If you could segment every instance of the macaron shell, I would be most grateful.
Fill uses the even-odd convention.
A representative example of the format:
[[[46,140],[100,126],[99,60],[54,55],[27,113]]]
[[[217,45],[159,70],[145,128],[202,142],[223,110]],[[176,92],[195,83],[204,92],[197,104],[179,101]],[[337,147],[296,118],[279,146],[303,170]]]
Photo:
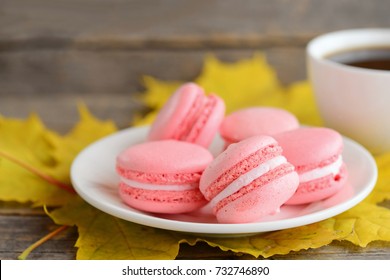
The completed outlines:
[[[197,134],[193,143],[206,147],[208,147],[211,143],[219,129],[224,117],[225,111],[225,104],[223,100],[219,97],[213,94],[208,97],[210,99],[209,102],[214,105],[205,111],[202,116],[198,117],[200,121],[196,123],[196,127],[193,128],[196,134]]]
[[[140,210],[153,213],[175,214],[191,212],[203,206],[207,203],[203,196],[198,189],[179,191],[155,191],[133,188],[123,183],[121,183],[119,187],[119,192],[120,196],[125,203],[131,207]]]
[[[223,100],[217,96],[213,94],[206,96],[204,90],[194,83],[186,83],[175,92],[159,112],[154,122],[151,127],[148,137],[149,141],[168,139],[174,139],[189,142],[208,147],[218,131],[225,114],[225,105]]]
[[[121,178],[119,185],[119,193],[122,199],[127,205],[140,210],[156,213],[182,213],[192,211],[202,206],[207,202],[199,190],[198,186],[201,175],[204,170],[213,159],[212,154],[205,148],[201,146],[187,142],[172,140],[162,140],[141,143],[130,147],[118,155],[116,168],[117,172]],[[167,187],[174,187],[176,190],[167,190]],[[186,189],[190,185],[191,189]]]
[[[236,111],[225,117],[221,125],[220,133],[223,138],[230,143],[237,142],[252,136],[264,134],[265,135],[271,135],[298,128],[299,126],[299,122],[295,116],[289,112],[283,109],[271,107],[251,107]]]
[[[297,187],[299,179],[297,174],[295,172],[291,172],[282,177],[272,180],[267,184],[263,186],[253,188],[253,190],[228,203],[216,212],[216,216],[219,223],[244,223],[257,221],[261,220],[261,218],[279,211],[281,205],[289,199],[294,193]]]
[[[204,95],[203,89],[197,85],[193,83],[186,83],[177,89],[175,93],[171,96],[163,107],[159,112],[155,120],[152,125],[148,136],[148,140],[155,140],[172,139],[173,135],[181,124],[183,119],[186,117],[191,110],[198,97]]]
[[[325,167],[335,162],[339,159],[343,149],[343,141],[341,135],[332,129],[319,127],[306,127],[282,133],[274,136],[283,149],[283,155],[293,164],[300,175],[316,169]],[[300,183],[296,192],[286,203],[290,205],[305,204],[321,200],[331,196],[340,190],[346,183],[348,175],[347,168],[343,162],[339,172],[335,175],[331,173],[320,178]]]
[[[211,187],[215,181],[224,180],[231,180],[230,176],[223,176],[231,170],[234,166],[238,165],[246,158],[257,152],[262,149],[268,146],[278,146],[276,141],[272,137],[266,136],[254,136],[237,143],[230,145],[227,149],[217,156],[211,164],[204,171],[200,180],[200,188],[201,192],[205,195],[207,199],[212,199],[208,196],[209,190],[207,190]],[[255,159],[257,161],[252,163],[248,162],[248,166],[259,165],[259,159]]]
[[[291,163],[295,166],[298,173],[308,170],[327,165],[336,160],[341,153],[343,148],[343,141],[341,135],[332,129],[319,127],[303,127],[295,130],[285,132],[273,136],[282,147],[283,149],[283,154],[288,160]]]
[[[209,150],[196,144],[174,140],[162,140],[160,141],[153,141],[141,143],[130,147],[118,155],[117,160],[117,166],[123,170],[139,171],[148,174],[184,174],[202,172],[213,159],[213,157]]]
[[[348,175],[347,167],[344,163],[340,169],[340,173],[335,176],[331,175],[315,180],[300,184],[297,190],[293,196],[284,204],[288,205],[294,205],[311,203],[317,201],[328,198],[336,193],[346,184]]]
[[[297,188],[299,183],[299,178],[292,165],[286,161],[282,155],[282,149],[273,138],[269,136],[262,135],[248,138],[240,142],[231,145],[212,162],[206,169],[201,177],[199,189],[210,202],[209,206],[213,207],[213,211],[220,223],[241,223],[252,222],[261,218],[278,210],[282,204],[286,201],[293,195]]]

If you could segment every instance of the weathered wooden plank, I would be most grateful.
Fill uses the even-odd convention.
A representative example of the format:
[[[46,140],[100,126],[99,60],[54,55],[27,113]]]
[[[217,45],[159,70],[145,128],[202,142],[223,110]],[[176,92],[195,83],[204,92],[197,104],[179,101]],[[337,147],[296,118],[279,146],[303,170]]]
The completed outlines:
[[[25,51],[10,53],[0,53],[0,96],[11,96],[15,94],[28,97],[29,94],[53,94],[76,93],[80,94],[91,93],[119,93],[123,94],[131,93],[141,88],[140,81],[143,75],[152,75],[161,79],[180,80],[191,80],[200,72],[204,57],[208,54],[212,54],[224,61],[230,62],[252,57],[255,52],[263,52],[271,64],[280,76],[280,80],[284,83],[306,78],[305,63],[305,54],[303,49],[291,47],[280,48],[264,49],[209,50],[175,51],[166,50],[162,51],[136,51],[128,52],[114,51],[106,52],[84,51]]]
[[[206,54],[212,54],[223,61],[230,62],[251,58],[256,51],[263,52],[278,76],[281,83],[286,84],[306,78],[304,49],[296,48],[274,48],[260,50],[220,50],[216,52],[201,51],[143,51],[121,52],[115,51],[105,52],[83,51],[24,51],[12,53],[0,53],[0,100],[0,114],[9,117],[25,118],[32,112],[38,113],[49,127],[61,132],[66,132],[74,125],[78,118],[76,105],[78,101],[83,101],[98,118],[105,119],[112,119],[121,128],[129,125],[135,112],[143,107],[135,97],[135,93],[143,91],[142,75],[149,75],[165,80],[176,80],[189,81],[194,79],[201,71],[204,59]]]
[[[73,1],[23,0],[6,1],[0,3],[0,113],[12,117],[24,117],[33,111],[37,112],[49,126],[64,133],[77,121],[76,100],[83,100],[101,118],[111,118],[121,127],[127,126],[139,104],[127,97],[142,89],[141,76],[145,74],[171,80],[191,80],[199,73],[205,53],[214,53],[222,59],[229,61],[250,57],[254,51],[264,51],[284,84],[305,78],[304,46],[314,35],[334,29],[367,26],[387,26],[390,20],[387,14],[389,2],[384,0],[358,2],[349,0],[339,1],[302,0],[294,1],[281,0],[273,1],[246,1],[244,6],[238,1],[193,1],[185,3],[178,0],[164,1],[82,1]]]
[[[134,94],[142,90],[141,75],[149,75],[168,80],[192,80],[200,72],[204,55],[211,52],[223,60],[228,61],[251,57],[254,51],[264,51],[283,84],[306,78],[304,54],[305,44],[315,35],[337,29],[361,27],[388,27],[390,23],[390,2],[386,0],[363,1],[345,0],[277,0],[273,1],[261,0],[238,1],[229,0],[188,1],[172,0],[164,1],[78,0],[1,0],[0,5],[0,113],[8,117],[25,117],[31,112],[37,112],[49,127],[60,132],[68,131],[78,119],[76,105],[78,100],[83,100],[95,115],[103,119],[113,119],[120,128],[128,125],[136,110],[143,108],[134,98]],[[40,209],[34,209],[12,203],[1,203],[0,208],[0,259],[14,259],[31,244],[57,227]],[[334,242],[328,246],[271,257],[275,259],[390,259],[390,243],[375,242],[364,248],[354,246],[347,242]],[[76,228],[70,228],[34,251],[29,257],[36,259],[74,259],[76,250],[73,246],[77,238]],[[199,243],[195,246],[182,245],[178,259],[253,259],[247,255],[240,256]],[[390,207],[387,201],[381,206]]]
[[[16,216],[8,215],[6,216],[0,216],[0,259],[15,259],[26,249],[32,244],[49,233],[59,227],[53,223],[48,217],[40,216]],[[74,244],[78,234],[74,228],[70,228],[39,247],[31,254],[29,258],[34,259],[74,259],[76,250]]]
[[[0,97],[1,101],[0,106],[0,114],[9,118],[15,118],[26,119],[32,112],[37,113],[43,122],[48,128],[60,133],[64,134],[70,131],[79,120],[78,106],[79,102],[86,104],[91,113],[102,120],[112,120],[120,128],[124,128],[129,126],[136,112],[141,111],[143,107],[129,95],[101,94],[91,94],[87,95],[69,94],[54,94],[50,96],[36,94],[18,98],[18,95],[6,97]]]
[[[0,216],[0,259],[15,259],[30,245],[45,235],[54,230],[58,227],[46,216],[19,216],[8,215],[4,216]],[[378,259],[390,259],[390,243],[382,242],[374,242],[370,244],[365,248],[355,246],[348,242],[341,242],[335,241],[330,245],[315,249],[302,250],[297,252],[292,252],[286,255],[275,255],[269,259]],[[30,254],[29,259],[74,259],[76,252],[75,244],[77,237],[77,229],[72,227],[45,243],[39,247]],[[193,246],[182,244],[177,259],[255,259],[252,255],[236,254],[230,251],[225,252],[217,248],[213,248],[203,243],[199,243]],[[259,259],[264,259],[260,256]]]
[[[385,242],[374,242],[370,244],[365,248],[362,248],[345,241],[344,242],[334,241],[330,245],[315,249],[302,250],[297,252],[291,252],[285,255],[275,255],[267,259],[282,260],[326,260],[330,259],[337,260],[356,260],[360,259],[375,260],[388,260],[390,256],[390,244]],[[254,256],[244,254],[242,255],[233,253],[229,251],[225,252],[217,248],[213,248],[204,243],[199,243],[194,247],[187,244],[182,245],[178,259],[202,258],[213,259],[244,259],[251,260],[256,259]],[[260,256],[257,259],[265,259]]]
[[[250,0],[243,2],[231,0],[183,1],[178,0],[160,1],[123,1],[89,0],[85,1],[69,0],[52,1],[48,0],[3,0],[0,7],[0,45],[3,50],[47,48],[110,48],[130,49],[149,48],[191,48],[212,47],[265,46],[288,43],[301,45],[314,35],[336,29],[359,27],[389,26],[388,12],[390,4],[387,0],[364,1],[344,0],[332,0],[328,1],[316,0],[277,0],[273,1],[261,0]]]

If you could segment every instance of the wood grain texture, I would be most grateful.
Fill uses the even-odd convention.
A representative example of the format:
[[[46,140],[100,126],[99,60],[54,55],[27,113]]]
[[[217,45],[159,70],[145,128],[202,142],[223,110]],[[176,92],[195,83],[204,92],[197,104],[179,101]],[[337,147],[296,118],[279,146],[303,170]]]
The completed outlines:
[[[312,36],[330,30],[358,27],[388,26],[390,21],[388,14],[390,3],[385,0],[366,1],[340,0],[323,1],[319,0],[248,0],[243,2],[232,0],[183,1],[177,0],[160,1],[156,0],[148,1],[135,0],[129,1],[83,0],[60,0],[56,1],[44,0],[3,0],[0,9],[0,35],[2,48],[6,50],[40,48],[78,48],[107,49],[182,48],[255,46],[296,43],[301,46]]]
[[[2,215],[0,218],[0,259],[15,259],[30,245],[58,227],[46,216],[41,215],[28,216]],[[348,242],[341,242],[335,241],[330,245],[315,249],[302,250],[297,252],[292,252],[286,255],[275,255],[269,258],[279,260],[304,259],[308,260],[317,259],[361,259],[372,260],[389,259],[390,243],[382,242],[372,242],[365,248],[358,247]],[[28,258],[41,260],[52,259],[66,260],[75,258],[77,250],[74,246],[77,238],[77,228],[71,227],[39,247],[30,254]],[[201,242],[193,246],[186,244],[181,245],[177,259],[189,260],[190,259],[242,259],[247,260],[256,259],[253,255],[241,254],[237,254],[230,251],[223,251],[218,248],[209,247],[206,243]],[[265,259],[261,257],[257,259]]]
[[[0,217],[0,259],[17,259],[20,254],[32,244],[41,238],[58,228],[48,217],[40,216],[24,216],[4,215]],[[77,232],[75,228],[70,228],[34,250],[29,257],[31,259],[75,259],[76,249],[74,245],[77,238]]]
[[[83,100],[99,118],[112,119],[121,127],[127,126],[131,121],[133,113],[141,107],[131,96],[142,90],[142,75],[149,75],[168,80],[191,80],[200,72],[205,54],[212,53],[224,61],[234,61],[252,56],[255,51],[264,52],[277,73],[282,83],[286,84],[306,78],[304,47],[308,40],[321,33],[344,28],[389,26],[390,22],[387,12],[390,7],[390,2],[385,0],[366,1],[340,0],[325,1],[317,0],[278,0],[274,1],[258,0],[249,0],[244,3],[232,0],[190,1],[171,0],[167,1],[77,0],[2,0],[0,6],[0,113],[8,117],[24,117],[33,111],[38,113],[49,127],[62,132],[68,131],[77,120],[76,100]]]
[[[196,51],[144,51],[122,52],[60,51],[56,50],[44,51],[24,51],[6,54],[0,52],[0,91],[0,114],[9,117],[25,118],[32,112],[38,113],[48,127],[63,133],[68,131],[78,120],[77,107],[77,102],[81,101],[85,103],[96,116],[101,119],[111,119],[121,128],[126,127],[130,124],[135,112],[144,108],[135,95],[143,91],[142,76],[147,75],[164,80],[176,80],[189,81],[194,79],[201,71],[205,55],[212,54],[225,62],[234,62],[238,60],[251,58],[256,50],[238,50],[221,50],[216,52]],[[286,85],[298,80],[304,80],[306,76],[305,64],[297,61],[304,61],[304,51],[298,48],[274,48],[264,51],[269,63],[275,70],[281,82]]]
[[[262,51],[276,72],[282,84],[288,85],[295,81],[306,79],[305,60],[305,45],[316,35],[339,29],[390,26],[390,0],[361,1],[349,0],[248,0],[244,1],[220,0],[181,1],[177,0],[82,0],[0,0],[0,114],[8,117],[25,118],[32,112],[38,113],[49,128],[62,133],[68,132],[78,120],[77,102],[83,101],[98,118],[112,120],[121,128],[127,127],[136,112],[144,109],[135,95],[143,91],[142,76],[149,75],[165,80],[191,81],[200,73],[205,55],[211,53],[223,61],[232,62],[253,56],[254,52]],[[0,202],[0,259],[14,259],[31,244],[58,227],[39,209],[32,209],[26,204]],[[365,248],[354,246],[347,242],[334,242],[328,246],[296,252],[281,256],[273,256],[272,259],[390,259],[390,243],[373,242]],[[33,259],[74,259],[76,254],[77,228],[70,228],[58,236],[41,246],[29,256]],[[248,255],[239,255],[200,243],[195,246],[182,245],[177,259],[254,259]],[[390,207],[387,201],[383,206]]]

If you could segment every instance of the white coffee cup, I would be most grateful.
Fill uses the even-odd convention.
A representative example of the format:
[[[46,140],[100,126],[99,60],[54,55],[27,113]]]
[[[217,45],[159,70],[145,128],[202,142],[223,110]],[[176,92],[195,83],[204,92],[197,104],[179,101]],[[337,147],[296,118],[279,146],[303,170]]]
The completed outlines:
[[[325,126],[330,127],[366,146],[372,153],[376,154],[390,151],[390,70],[376,70],[351,66],[330,60],[328,57],[333,54],[359,49],[385,48],[390,51],[390,29],[353,29],[333,32],[316,37],[307,45],[307,64],[309,78],[312,84],[320,114],[324,121]]]

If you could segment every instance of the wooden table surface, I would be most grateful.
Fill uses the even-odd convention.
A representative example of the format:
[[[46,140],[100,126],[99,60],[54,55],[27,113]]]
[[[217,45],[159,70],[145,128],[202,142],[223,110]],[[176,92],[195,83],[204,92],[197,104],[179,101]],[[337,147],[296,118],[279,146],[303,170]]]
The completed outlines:
[[[82,100],[96,116],[102,119],[113,119],[120,129],[129,125],[134,112],[143,108],[133,97],[135,93],[142,91],[141,78],[144,74],[167,80],[191,80],[199,74],[205,54],[212,53],[222,60],[229,61],[252,57],[255,51],[264,52],[270,64],[275,68],[280,81],[284,84],[306,79],[305,62],[305,46],[310,39],[319,34],[340,29],[367,27],[390,27],[390,2],[386,0],[364,1],[342,0],[276,0],[272,1],[260,0],[237,1],[231,0],[186,1],[174,0],[160,1],[82,0],[1,0],[0,5],[0,113],[6,117],[24,118],[32,112],[37,112],[49,128],[62,133],[67,132],[78,119],[76,105],[78,100]],[[0,202],[0,259],[15,259],[24,249],[56,227],[43,211],[13,202]],[[354,246],[347,242],[334,242],[328,246],[275,256],[271,259],[390,259],[390,243],[374,242],[364,248]],[[74,245],[77,238],[77,228],[70,228],[34,251],[28,258],[35,259],[74,259],[76,251]],[[252,259],[250,255],[238,255],[210,247],[204,244],[194,246],[182,245],[178,259]]]

